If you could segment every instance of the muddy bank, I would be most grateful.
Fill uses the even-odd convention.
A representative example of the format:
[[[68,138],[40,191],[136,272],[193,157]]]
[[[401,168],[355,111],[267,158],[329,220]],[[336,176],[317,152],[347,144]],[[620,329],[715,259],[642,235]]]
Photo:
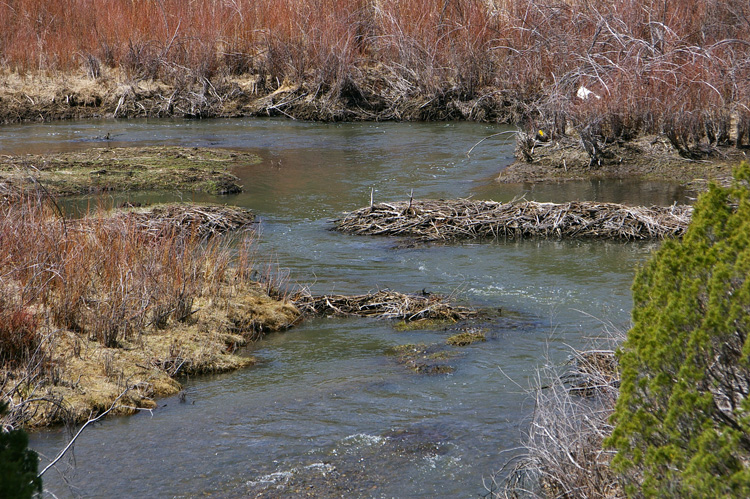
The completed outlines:
[[[414,237],[424,241],[451,241],[465,239],[512,239],[533,237],[638,240],[681,236],[690,222],[692,210],[690,206],[652,207],[631,207],[613,203],[575,202],[556,204],[521,200],[503,204],[491,201],[453,200],[412,200],[403,202],[379,203],[347,214],[342,218],[334,221],[334,230],[357,235],[381,235]]]
[[[248,153],[204,148],[191,148],[171,146],[112,148],[93,148],[82,151],[43,155],[0,155],[0,185],[6,190],[36,190],[41,185],[50,195],[63,196],[102,192],[156,190],[171,190],[217,194],[228,194],[242,192],[237,177],[229,172],[232,167],[259,162],[259,157]]]
[[[704,146],[689,158],[676,149],[665,136],[657,135],[642,136],[628,141],[596,142],[596,159],[588,152],[580,136],[574,133],[554,140],[542,141],[524,134],[519,137],[516,152],[516,161],[501,172],[496,181],[504,183],[533,183],[604,178],[626,178],[675,182],[688,186],[697,191],[704,190],[710,180],[724,186],[731,181],[733,168],[746,158],[746,150],[732,146]]]
[[[0,123],[112,117],[119,118],[158,117],[208,118],[225,117],[282,116],[294,119],[325,121],[396,120],[448,120],[459,119],[508,122],[518,111],[519,105],[505,93],[495,88],[480,89],[471,96],[448,87],[429,94],[407,91],[393,83],[401,79],[381,64],[360,67],[356,75],[333,88],[313,82],[291,83],[256,75],[224,76],[211,80],[167,82],[156,80],[128,77],[117,69],[103,68],[97,78],[75,73],[37,74],[21,75],[9,72],[0,73]]]

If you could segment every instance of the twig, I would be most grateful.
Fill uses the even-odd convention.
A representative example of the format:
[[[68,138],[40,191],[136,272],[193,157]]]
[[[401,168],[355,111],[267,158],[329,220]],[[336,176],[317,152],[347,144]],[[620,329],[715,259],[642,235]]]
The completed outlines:
[[[59,453],[56,458],[51,461],[42,471],[38,473],[37,477],[41,477],[45,473],[58,462],[73,445],[79,436],[81,435],[85,428],[103,418],[117,406],[117,402],[131,389],[127,388],[115,399],[109,409],[108,409],[94,418],[89,418],[81,427],[75,435]]]

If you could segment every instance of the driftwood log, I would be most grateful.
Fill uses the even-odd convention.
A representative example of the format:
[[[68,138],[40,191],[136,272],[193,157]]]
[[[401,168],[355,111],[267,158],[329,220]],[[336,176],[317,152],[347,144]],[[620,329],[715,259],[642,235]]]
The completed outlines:
[[[461,199],[457,200],[432,200],[380,203],[346,214],[343,218],[334,220],[334,229],[348,234],[402,236],[414,237],[427,241],[470,239],[515,239],[533,237],[556,238],[586,238],[636,240],[678,237],[684,233],[691,219],[692,207],[685,205],[675,205],[667,207],[632,207],[619,204],[590,202],[544,203],[523,200],[504,203]]]

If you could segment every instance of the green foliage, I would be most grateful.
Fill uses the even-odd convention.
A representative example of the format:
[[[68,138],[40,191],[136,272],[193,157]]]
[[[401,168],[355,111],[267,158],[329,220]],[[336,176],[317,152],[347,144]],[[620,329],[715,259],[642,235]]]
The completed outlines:
[[[37,453],[28,448],[28,435],[22,430],[14,430],[7,432],[0,431],[0,498],[16,498],[20,499],[33,497],[42,492],[42,482],[41,477],[37,477],[38,459]],[[8,407],[0,401],[0,415],[4,414]]]
[[[615,430],[605,444],[618,450],[612,466],[627,477],[626,492],[635,497],[750,497],[750,402],[747,396],[750,391],[750,278],[750,166],[744,162],[735,172],[733,188],[711,187],[696,203],[691,225],[682,241],[667,241],[635,278],[633,325],[619,354],[622,377],[621,390],[613,418]]]

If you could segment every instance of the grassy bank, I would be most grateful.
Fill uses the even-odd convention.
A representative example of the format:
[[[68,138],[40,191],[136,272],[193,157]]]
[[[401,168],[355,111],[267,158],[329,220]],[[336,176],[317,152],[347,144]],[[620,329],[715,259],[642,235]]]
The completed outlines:
[[[748,56],[750,7],[741,1],[644,1],[450,0],[435,2],[420,0],[253,1],[237,0],[105,2],[101,0],[15,1],[0,3],[0,61],[7,72],[0,78],[4,121],[102,114],[204,116],[270,114],[319,119],[472,119],[513,121],[536,133],[540,128],[549,136],[562,135],[570,128],[608,140],[626,140],[640,133],[665,133],[680,153],[694,155],[698,142],[726,143],[733,128],[737,145],[746,145],[750,138]],[[593,93],[578,97],[581,86]]]
[[[181,388],[175,377],[186,374],[224,371],[252,364],[254,359],[234,354],[238,347],[266,332],[288,327],[300,317],[296,308],[282,298],[271,298],[262,286],[249,277],[253,269],[250,232],[245,231],[239,251],[233,251],[216,220],[221,215],[214,209],[194,209],[205,218],[178,217],[193,208],[154,210],[151,218],[171,217],[163,222],[143,223],[148,218],[142,211],[132,216],[110,216],[99,212],[77,221],[65,220],[43,198],[23,196],[13,199],[5,198],[0,206],[0,391],[11,411],[3,420],[3,426],[39,426],[58,422],[86,420],[90,414],[105,411],[123,392],[115,412],[124,413],[154,406],[154,397],[178,392]]]
[[[36,191],[41,183],[48,193],[56,196],[75,195],[102,192],[148,190],[174,190],[186,192],[206,192],[212,194],[229,194],[243,191],[238,178],[230,172],[231,168],[257,163],[260,158],[249,153],[224,150],[170,146],[110,148],[92,148],[81,151],[41,155],[5,155],[0,158],[0,185],[6,189]]]

